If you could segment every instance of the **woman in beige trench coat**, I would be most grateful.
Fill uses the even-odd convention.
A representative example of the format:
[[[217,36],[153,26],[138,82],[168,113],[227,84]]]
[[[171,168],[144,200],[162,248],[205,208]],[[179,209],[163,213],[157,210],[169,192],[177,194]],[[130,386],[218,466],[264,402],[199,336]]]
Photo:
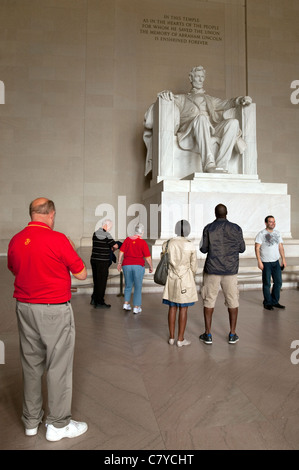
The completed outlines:
[[[169,344],[173,345],[175,341],[175,329],[177,308],[179,309],[177,346],[180,347],[191,344],[191,342],[185,339],[184,336],[187,320],[187,315],[188,307],[194,304],[198,299],[198,295],[195,282],[195,276],[197,269],[197,259],[195,247],[191,241],[186,238],[190,232],[190,223],[184,219],[176,223],[175,232],[177,236],[169,240],[168,245],[169,267],[167,279],[163,294],[163,303],[169,306],[168,316],[169,334]],[[167,242],[163,243],[163,252],[165,251]]]

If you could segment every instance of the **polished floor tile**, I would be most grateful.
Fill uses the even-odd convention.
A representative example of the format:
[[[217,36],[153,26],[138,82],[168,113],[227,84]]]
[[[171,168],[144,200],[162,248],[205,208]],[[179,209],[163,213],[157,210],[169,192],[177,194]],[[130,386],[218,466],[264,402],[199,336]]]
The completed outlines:
[[[26,438],[20,417],[22,405],[22,374],[19,357],[17,324],[14,311],[13,278],[4,268],[1,272],[0,339],[5,345],[5,363],[0,366],[0,449],[167,450],[244,450],[299,449],[299,364],[291,362],[291,355],[299,360],[299,352],[291,348],[292,341],[299,340],[299,315],[298,310],[299,290],[282,290],[281,302],[287,306],[285,310],[264,311],[262,307],[262,295],[260,290],[240,291],[240,305],[237,331],[241,341],[234,345],[228,345],[228,316],[220,291],[213,319],[213,345],[205,345],[197,338],[204,328],[201,300],[189,309],[186,338],[192,341],[190,346],[180,348],[168,345],[167,308],[161,301],[161,293],[143,293],[143,312],[137,316],[122,310],[123,298],[110,294],[106,300],[113,305],[110,310],[96,310],[89,304],[90,296],[86,294],[74,294],[72,300],[76,324],[76,343],[73,388],[73,419],[86,421],[90,427],[87,433],[75,439],[64,439],[54,444],[45,440],[45,425],[41,425],[36,436]],[[5,261],[0,260],[1,268]]]

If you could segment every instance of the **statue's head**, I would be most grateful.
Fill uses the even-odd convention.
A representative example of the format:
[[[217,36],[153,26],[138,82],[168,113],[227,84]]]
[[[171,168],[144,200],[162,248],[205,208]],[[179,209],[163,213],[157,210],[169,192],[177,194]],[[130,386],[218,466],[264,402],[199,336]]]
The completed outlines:
[[[197,72],[202,72],[205,80],[206,72],[206,71],[203,66],[195,66],[197,67],[193,67],[189,74],[189,79],[192,84],[194,76]]]

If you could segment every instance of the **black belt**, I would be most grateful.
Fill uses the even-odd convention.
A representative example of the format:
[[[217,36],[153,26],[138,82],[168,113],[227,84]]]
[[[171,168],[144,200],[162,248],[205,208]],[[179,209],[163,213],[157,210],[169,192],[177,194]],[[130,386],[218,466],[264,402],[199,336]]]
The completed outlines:
[[[31,302],[26,302],[18,301],[17,299],[17,302],[29,304],[34,305],[66,305],[70,304],[70,301],[68,301],[60,303],[36,303],[32,304]]]

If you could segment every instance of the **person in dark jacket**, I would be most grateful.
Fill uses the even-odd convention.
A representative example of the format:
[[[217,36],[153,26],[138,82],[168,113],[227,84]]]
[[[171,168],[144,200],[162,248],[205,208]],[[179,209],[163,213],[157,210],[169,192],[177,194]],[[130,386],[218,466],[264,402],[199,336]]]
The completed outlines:
[[[106,303],[104,299],[108,277],[109,271],[109,267],[112,263],[113,260],[111,256],[112,252],[119,248],[119,242],[114,241],[114,240],[109,232],[112,227],[112,222],[110,219],[106,219],[102,222],[102,226],[93,233],[92,242],[92,251],[90,261],[92,269],[93,279],[93,291],[90,304],[94,306],[97,309],[106,309],[111,307],[111,305]]]
[[[204,310],[205,332],[198,337],[207,344],[212,344],[211,326],[214,309],[220,286],[223,291],[225,299],[225,304],[228,308],[230,328],[228,340],[230,344],[236,343],[239,339],[236,333],[236,327],[238,314],[239,300],[239,295],[237,281],[237,275],[239,267],[239,253],[243,253],[246,247],[243,237],[242,229],[236,224],[232,223],[227,220],[227,210],[226,206],[222,204],[218,204],[215,208],[215,212],[216,220],[209,224],[204,228],[202,237],[199,248],[202,253],[207,253],[204,267],[203,278],[203,286],[201,290],[201,295],[203,299]]]

